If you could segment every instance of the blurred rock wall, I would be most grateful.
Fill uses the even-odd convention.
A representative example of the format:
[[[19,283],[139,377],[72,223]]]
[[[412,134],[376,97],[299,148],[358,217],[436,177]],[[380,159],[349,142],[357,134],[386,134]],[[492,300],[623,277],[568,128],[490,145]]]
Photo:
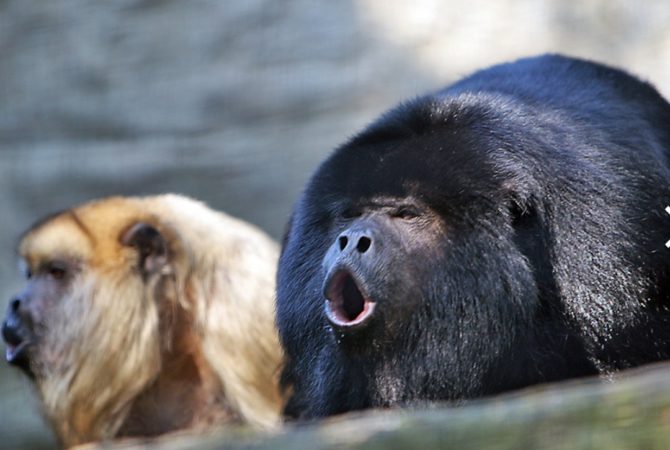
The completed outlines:
[[[327,153],[387,108],[405,98],[436,89],[480,66],[531,54],[558,51],[620,65],[654,83],[668,98],[670,91],[670,4],[665,0],[651,0],[643,3],[620,0],[473,0],[343,0],[339,1],[273,0],[117,0],[109,3],[77,0],[0,0],[0,224],[0,308],[21,285],[12,252],[19,233],[41,215],[93,198],[115,194],[139,195],[171,191],[186,193],[257,224],[279,238],[292,204],[309,174]],[[39,418],[37,404],[25,380],[0,363],[0,448],[30,448],[53,445]]]

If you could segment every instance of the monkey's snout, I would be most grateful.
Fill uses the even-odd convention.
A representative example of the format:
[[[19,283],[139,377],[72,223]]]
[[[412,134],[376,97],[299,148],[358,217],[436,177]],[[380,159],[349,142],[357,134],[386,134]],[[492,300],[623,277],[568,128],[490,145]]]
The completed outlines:
[[[5,358],[8,363],[18,366],[28,372],[29,372],[27,351],[29,342],[25,335],[25,331],[18,315],[13,312],[10,304],[10,310],[5,321],[2,323],[2,336],[6,344]]]
[[[16,346],[20,345],[23,341],[23,339],[20,335],[17,327],[11,326],[9,321],[4,321],[2,328],[2,335],[5,342],[11,346]]]
[[[23,340],[20,330],[22,326],[19,310],[20,309],[21,301],[19,298],[15,298],[10,301],[6,317],[2,325],[2,334],[3,338],[7,344],[15,346],[20,345]]]

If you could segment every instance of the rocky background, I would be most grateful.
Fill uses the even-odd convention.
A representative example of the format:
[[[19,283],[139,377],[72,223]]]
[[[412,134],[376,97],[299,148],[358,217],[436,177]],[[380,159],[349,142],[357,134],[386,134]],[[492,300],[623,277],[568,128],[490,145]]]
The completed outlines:
[[[119,0],[104,2],[77,0],[0,0],[0,291],[0,308],[22,284],[14,260],[14,242],[23,229],[42,215],[93,198],[115,194],[138,195],[171,191],[188,194],[261,226],[276,238],[280,236],[292,204],[309,174],[327,153],[386,109],[403,99],[438,88],[478,68],[500,61],[543,52],[562,52],[619,65],[655,84],[666,97],[670,97],[670,6],[666,0],[635,2],[620,0],[413,0],[321,0]],[[0,363],[0,448],[34,448],[54,445],[39,416],[37,402],[20,374]]]

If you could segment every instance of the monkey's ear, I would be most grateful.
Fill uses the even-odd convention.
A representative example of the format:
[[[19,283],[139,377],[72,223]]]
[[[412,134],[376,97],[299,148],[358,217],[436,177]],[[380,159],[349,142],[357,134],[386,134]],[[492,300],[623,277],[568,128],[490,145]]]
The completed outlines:
[[[150,275],[160,272],[163,267],[168,263],[168,246],[166,241],[162,234],[153,226],[144,222],[140,222],[133,225],[123,233],[120,240],[123,245],[135,247],[139,255],[139,268],[145,278]]]

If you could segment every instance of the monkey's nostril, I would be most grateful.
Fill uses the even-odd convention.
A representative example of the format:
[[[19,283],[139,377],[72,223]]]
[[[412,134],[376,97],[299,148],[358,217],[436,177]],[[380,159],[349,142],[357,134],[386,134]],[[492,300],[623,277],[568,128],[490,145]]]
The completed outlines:
[[[21,302],[19,298],[15,298],[11,300],[10,305],[11,312],[18,313],[20,305]]]
[[[340,236],[338,240],[339,242],[339,244],[340,250],[344,250],[346,248],[348,241],[347,237],[345,236]]]
[[[365,253],[369,248],[371,244],[371,239],[367,237],[364,236],[359,239],[356,249],[361,253]]]

